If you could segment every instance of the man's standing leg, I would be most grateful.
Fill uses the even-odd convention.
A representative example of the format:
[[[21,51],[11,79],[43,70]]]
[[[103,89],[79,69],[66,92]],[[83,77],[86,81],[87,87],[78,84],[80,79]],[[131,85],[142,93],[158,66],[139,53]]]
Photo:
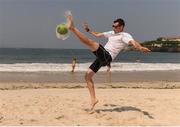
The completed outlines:
[[[89,47],[89,48],[92,52],[97,50],[99,47],[99,43],[96,42],[92,40],[87,37],[82,33],[74,26],[73,19],[72,15],[68,15],[67,18],[67,26],[69,29],[70,30],[79,38],[80,42],[81,42]],[[90,93],[91,99],[91,110],[93,110],[95,105],[99,102],[98,101],[96,98],[95,92],[93,79],[92,78],[95,73],[89,68],[87,72],[86,73],[85,78],[87,85],[88,88]]]
[[[85,75],[85,81],[86,79],[87,86],[89,90],[91,99],[91,108],[89,109],[93,110],[95,105],[99,102],[98,101],[96,97],[95,92],[94,83],[92,79],[95,73],[89,68]]]

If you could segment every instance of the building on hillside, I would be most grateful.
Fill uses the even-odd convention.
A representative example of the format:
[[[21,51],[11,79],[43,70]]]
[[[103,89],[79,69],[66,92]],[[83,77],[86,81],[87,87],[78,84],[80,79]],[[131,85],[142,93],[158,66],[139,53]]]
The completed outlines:
[[[180,36],[176,36],[178,37],[160,37],[155,40],[144,42],[143,45],[144,46],[148,47],[151,51],[158,52],[180,52]]]
[[[163,41],[180,41],[180,36],[173,36],[175,37],[171,36],[169,37],[160,37],[156,40]]]

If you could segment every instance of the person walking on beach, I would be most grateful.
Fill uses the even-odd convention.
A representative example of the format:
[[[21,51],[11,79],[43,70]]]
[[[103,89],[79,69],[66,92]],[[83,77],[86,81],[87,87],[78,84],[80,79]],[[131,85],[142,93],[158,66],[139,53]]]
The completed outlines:
[[[85,79],[90,93],[91,101],[91,111],[93,111],[95,106],[98,102],[98,100],[96,97],[93,79],[94,74],[98,72],[98,71],[102,66],[106,66],[112,62],[122,49],[123,49],[129,45],[131,45],[138,50],[142,52],[148,52],[151,51],[147,48],[140,45],[140,43],[139,43],[133,39],[131,35],[125,32],[123,32],[125,24],[124,20],[120,18],[115,20],[112,25],[113,30],[111,31],[101,33],[93,31],[89,29],[87,24],[85,25],[84,26],[85,30],[96,37],[103,37],[108,38],[108,41],[104,47],[99,43],[90,39],[85,35],[81,32],[79,30],[75,25],[73,19],[73,17],[71,13],[70,13],[66,15],[67,19],[67,21],[66,25],[69,30],[74,33],[77,38],[84,44],[89,48],[96,57],[95,61],[91,64],[87,71],[85,75]]]
[[[111,67],[111,63],[110,62],[107,66],[107,72],[110,72]]]
[[[77,62],[76,58],[73,58],[72,61],[72,68],[71,72],[74,72],[75,71],[76,63]]]

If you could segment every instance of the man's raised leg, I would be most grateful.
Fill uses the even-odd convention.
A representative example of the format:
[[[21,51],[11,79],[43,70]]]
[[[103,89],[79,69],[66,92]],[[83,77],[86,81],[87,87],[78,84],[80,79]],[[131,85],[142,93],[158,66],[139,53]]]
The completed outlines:
[[[90,39],[77,29],[74,24],[72,15],[68,15],[67,18],[67,25],[68,29],[72,31],[80,41],[81,42],[89,47],[91,51],[96,51],[99,47],[99,43],[96,42]]]

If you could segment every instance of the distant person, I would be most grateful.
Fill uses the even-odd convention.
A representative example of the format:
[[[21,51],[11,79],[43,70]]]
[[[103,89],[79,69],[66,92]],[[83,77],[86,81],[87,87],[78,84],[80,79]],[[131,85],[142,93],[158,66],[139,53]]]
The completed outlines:
[[[73,18],[72,14],[68,14],[67,17],[67,24],[66,24],[69,30],[74,33],[79,40],[84,44],[89,47],[89,48],[93,53],[96,57],[96,59],[90,66],[85,75],[85,79],[90,93],[91,101],[91,111],[95,110],[94,109],[94,106],[98,103],[98,99],[96,98],[94,86],[93,78],[92,78],[97,71],[103,66],[107,66],[108,64],[112,62],[119,53],[121,51],[129,45],[131,45],[135,48],[142,52],[147,52],[151,51],[147,48],[140,45],[140,43],[139,43],[133,39],[131,35],[125,32],[123,32],[125,24],[124,20],[119,18],[114,21],[112,25],[113,30],[108,32],[105,32],[101,33],[90,30],[87,23],[84,24],[84,29],[88,32],[96,37],[103,37],[108,38],[108,41],[104,47],[100,44],[97,42],[90,39],[82,33],[80,32],[78,28],[74,25]]]
[[[111,67],[111,63],[110,62],[107,66],[107,72],[110,72]]]
[[[141,62],[140,58],[138,58],[135,60],[137,63]]]
[[[74,72],[75,70],[76,65],[77,61],[76,58],[73,58],[72,61],[72,71],[70,72]]]

